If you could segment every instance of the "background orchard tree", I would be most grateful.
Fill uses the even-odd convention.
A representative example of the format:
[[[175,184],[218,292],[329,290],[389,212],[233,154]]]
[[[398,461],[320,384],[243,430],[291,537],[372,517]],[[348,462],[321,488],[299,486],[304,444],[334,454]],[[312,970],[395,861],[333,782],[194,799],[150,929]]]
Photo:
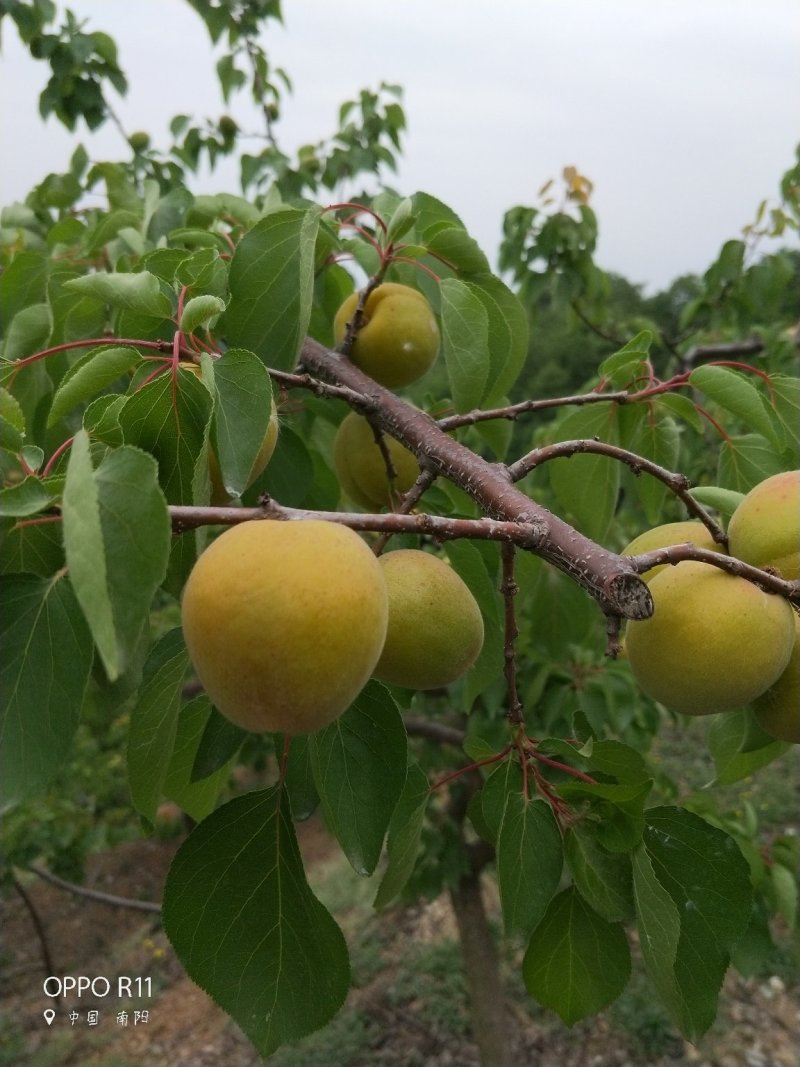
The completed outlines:
[[[187,973],[228,1011],[263,1055],[327,1023],[349,990],[348,951],[338,927],[307,885],[293,825],[318,810],[359,874],[382,872],[375,907],[448,891],[458,923],[482,1063],[512,1061],[497,955],[481,892],[482,875],[497,877],[505,934],[526,947],[521,970],[530,995],[570,1025],[609,1006],[629,981],[629,931],[636,929],[653,986],[683,1033],[695,1039],[713,1023],[721,981],[731,961],[744,968],[768,942],[771,915],[796,924],[796,838],[760,842],[754,821],[722,819],[710,792],[687,800],[648,760],[649,745],[669,713],[643,695],[618,647],[622,623],[649,616],[653,599],[641,575],[656,563],[698,559],[747,578],[798,606],[798,584],[691,546],[619,555],[642,530],[674,520],[698,518],[718,541],[743,494],[771,475],[800,467],[797,252],[758,256],[758,239],[800,224],[800,165],[785,173],[776,202],[762,204],[742,238],[728,242],[702,278],[686,278],[653,299],[596,266],[591,182],[572,167],[542,191],[540,204],[507,212],[497,274],[454,212],[429,194],[402,195],[386,185],[406,123],[398,87],[385,85],[343,105],[334,135],[286,155],[277,137],[288,76],[270,63],[257,34],[281,5],[261,0],[192,3],[215,39],[229,44],[217,70],[224,98],[250,91],[263,109],[262,151],[242,153],[236,122],[175,116],[167,148],[128,130],[129,158],[96,163],[78,146],[65,173],[52,174],[2,214],[0,449],[4,663],[2,773],[9,887],[36,859],[77,878],[83,853],[118,834],[121,808],[152,826],[166,797],[196,822],[176,856],[166,888],[162,921]],[[371,681],[338,720],[309,737],[247,736],[222,717],[198,688],[178,623],[178,601],[197,557],[221,529],[250,519],[290,523],[322,518],[361,532],[377,553],[421,546],[447,559],[479,604],[486,639],[474,666],[454,685],[421,693]],[[50,1],[4,2],[0,8],[51,73],[40,104],[71,128],[116,120],[108,93],[126,90],[113,41],[68,16],[58,29]],[[442,341],[438,364],[398,394],[372,381],[348,356],[368,297],[386,280],[416,289],[433,307]],[[333,453],[337,429],[352,411],[369,420],[392,482],[391,440],[415,455],[420,473],[391,509],[359,510],[341,491]],[[88,758],[125,745],[129,801],[109,785],[105,819],[74,820],[68,837],[32,831],[41,803],[69,802],[60,774],[76,745]],[[763,732],[749,707],[709,717],[708,741],[719,785],[738,781],[785,755],[790,746]],[[243,194],[195,195],[188,188],[199,161],[239,154]],[[249,760],[267,768],[266,788],[237,794],[231,768]],[[276,402],[281,430],[269,465],[249,484]],[[355,320],[336,349],[335,313],[355,291]],[[212,507],[211,451],[232,503]],[[570,325],[548,351],[555,321]]]

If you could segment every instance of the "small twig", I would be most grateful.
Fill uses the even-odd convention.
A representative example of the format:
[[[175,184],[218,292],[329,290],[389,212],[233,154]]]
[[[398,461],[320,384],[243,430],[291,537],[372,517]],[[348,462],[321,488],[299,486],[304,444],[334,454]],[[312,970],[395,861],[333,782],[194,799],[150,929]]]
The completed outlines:
[[[547,409],[569,406],[580,406],[602,402],[614,402],[622,405],[631,399],[631,394],[623,391],[608,393],[593,392],[562,397],[525,401],[492,409],[475,409],[467,413],[449,416],[436,421],[439,429],[446,432],[485,421],[500,419],[516,420],[520,415]]]
[[[364,288],[360,291],[353,316],[346,325],[345,334],[342,341],[337,347],[335,351],[349,358],[357,334],[364,324],[364,311],[366,303],[370,295],[382,282],[390,261],[390,257],[386,255],[375,275],[370,278]]]
[[[646,473],[663,482],[675,496],[679,498],[691,515],[700,520],[709,531],[714,540],[721,544],[725,544],[725,534],[721,527],[689,493],[690,484],[686,476],[671,471],[648,459],[618,446],[594,439],[564,441],[535,449],[508,467],[508,474],[513,482],[518,481],[543,463],[559,458],[568,458],[578,454],[599,454],[627,465],[636,476]]]
[[[500,541],[512,541],[524,548],[535,548],[540,544],[543,536],[542,526],[534,522],[521,522],[487,519],[464,519],[435,516],[425,514],[407,515],[396,513],[377,514],[318,511],[286,507],[266,497],[260,507],[250,508],[173,505],[169,507],[173,532],[181,533],[207,525],[232,525],[253,520],[301,521],[315,519],[339,523],[355,530],[364,532],[427,534],[437,539],[473,538]]]
[[[30,896],[14,874],[12,874],[12,883],[16,891],[22,900],[32,920],[40,945],[44,964],[48,975],[54,975],[58,973],[52,955],[43,922]],[[60,993],[55,996],[56,1003],[60,1003],[61,998]]]
[[[504,669],[508,698],[507,719],[513,725],[524,725],[523,707],[518,694],[516,676],[515,643],[519,633],[516,621],[514,600],[519,588],[515,579],[515,545],[505,542],[501,547],[502,561],[502,580],[500,589],[504,599],[505,610],[504,615]]]
[[[435,480],[436,476],[432,471],[423,468],[414,484],[405,494],[394,514],[410,514],[425,492]],[[373,546],[373,550],[376,556],[382,553],[391,537],[392,533],[388,532],[380,535]]]
[[[780,577],[771,571],[758,568],[745,563],[735,558],[713,550],[700,548],[689,542],[627,557],[636,572],[642,574],[656,566],[667,564],[672,565],[685,561],[691,561],[707,563],[734,576],[744,578],[768,592],[783,597],[792,603],[800,606],[800,580],[789,581]]]
[[[49,871],[35,864],[31,864],[28,869],[44,880],[78,896],[84,897],[98,902],[126,908],[160,914],[161,906],[157,903],[126,898],[87,888],[62,879]]]
[[[343,400],[353,407],[364,412],[374,410],[375,406],[374,401],[360,393],[345,386],[339,386],[323,382],[309,374],[303,373],[290,373],[268,368],[269,374],[275,381],[288,388],[301,388],[309,390],[318,396]]]

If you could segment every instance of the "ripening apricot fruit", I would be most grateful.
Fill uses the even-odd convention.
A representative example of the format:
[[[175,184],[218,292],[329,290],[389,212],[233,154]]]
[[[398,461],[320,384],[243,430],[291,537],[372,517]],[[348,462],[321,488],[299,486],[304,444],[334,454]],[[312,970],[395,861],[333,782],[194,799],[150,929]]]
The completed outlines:
[[[721,546],[716,543],[705,525],[697,520],[687,520],[661,525],[646,531],[638,536],[623,550],[622,554],[631,556],[648,552],[655,549],[690,543],[699,548],[718,551],[722,551]],[[648,583],[653,577],[670,565],[664,564],[653,567],[640,576]]]
[[[218,710],[246,730],[305,734],[323,728],[344,712],[370,677],[383,647],[389,611],[383,570],[365,542],[349,528],[331,522],[312,520],[296,522],[248,521],[227,530],[202,553],[189,576],[182,598],[182,623],[187,648],[199,678]]]
[[[793,613],[786,599],[766,593],[753,584],[704,563],[689,561],[667,568],[648,582],[655,608],[652,618],[627,623],[625,641],[627,657],[639,685],[651,698],[676,711],[691,715],[704,715],[737,708],[752,702],[776,682],[788,663],[794,640]]]
[[[367,419],[351,411],[341,422],[334,439],[333,456],[334,467],[340,484],[345,492],[355,503],[369,511],[377,510],[392,503],[389,480],[384,455],[376,442],[372,428]],[[396,495],[405,493],[415,482],[420,472],[419,464],[414,454],[388,435],[384,435],[384,441],[397,477],[390,485]]]
[[[759,483],[745,496],[732,515],[728,530],[729,547],[732,555],[745,562],[761,568],[772,567],[779,571],[782,577],[788,580],[800,580],[800,471],[796,470],[776,474]]]
[[[272,457],[277,443],[279,425],[277,409],[273,397],[271,403],[271,412],[264,439],[250,469],[245,488],[253,484],[264,470]],[[209,448],[208,461],[211,489],[210,502],[212,506],[226,506],[232,498],[230,493],[225,488],[219,463],[213,449]],[[187,361],[178,365],[198,377],[203,373],[197,364]]]
[[[398,283],[384,282],[371,292],[364,305],[363,324],[356,335],[350,354],[352,361],[377,382],[389,388],[396,388],[408,385],[422,377],[434,363],[439,349],[439,332],[435,317],[425,297],[415,289]],[[359,294],[354,292],[343,302],[334,319],[334,332],[336,343],[341,343],[358,304]]]
[[[783,672],[773,685],[752,703],[757,718],[762,728],[771,736],[779,740],[800,744],[800,617],[795,613],[795,641],[789,661]]]
[[[473,665],[481,650],[484,638],[483,620],[477,603],[468,587],[450,565],[432,554],[418,550],[396,550],[379,558],[387,584],[389,610],[386,640],[373,676],[380,680],[408,688],[424,690],[442,687],[453,683]]]

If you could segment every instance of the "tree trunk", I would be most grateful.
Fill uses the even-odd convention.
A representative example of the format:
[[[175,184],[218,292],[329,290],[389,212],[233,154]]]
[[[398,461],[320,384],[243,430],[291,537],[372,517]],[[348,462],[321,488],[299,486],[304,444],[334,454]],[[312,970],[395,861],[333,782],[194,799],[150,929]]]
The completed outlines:
[[[478,1049],[482,1067],[512,1067],[508,1036],[509,1028],[505,999],[500,977],[498,952],[487,918],[482,897],[479,873],[473,872],[464,876],[457,888],[449,890],[458,927],[469,996],[473,1037]]]

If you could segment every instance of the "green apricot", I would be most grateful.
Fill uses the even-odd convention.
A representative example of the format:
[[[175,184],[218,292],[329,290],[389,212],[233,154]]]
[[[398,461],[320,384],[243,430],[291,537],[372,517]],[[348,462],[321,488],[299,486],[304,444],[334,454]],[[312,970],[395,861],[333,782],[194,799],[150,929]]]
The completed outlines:
[[[728,530],[730,553],[745,562],[761,568],[774,567],[787,580],[800,580],[800,471],[794,470],[773,475],[755,486],[743,499],[731,517]]]
[[[389,609],[386,641],[373,675],[380,680],[406,688],[424,690],[439,688],[453,683],[473,665],[483,647],[484,631],[482,615],[471,591],[449,564],[427,552],[411,549],[394,551],[380,557],[387,588]]]
[[[738,708],[752,702],[774,684],[787,666],[794,642],[793,613],[786,599],[768,594],[750,582],[700,562],[685,561],[658,574],[648,583],[654,604],[654,615],[646,620],[629,622],[626,627],[625,646],[627,659],[642,690],[667,708],[690,715],[704,715]]]
[[[384,282],[375,288],[367,298],[363,311],[363,324],[356,335],[350,353],[351,360],[377,382],[391,389],[409,385],[423,376],[436,361],[440,340],[436,319],[425,297],[415,289],[398,283]],[[359,293],[353,293],[343,302],[334,319],[334,334],[337,345],[343,340],[358,303]]]
[[[390,488],[396,494],[405,493],[413,485],[420,473],[419,463],[414,455],[402,445],[391,437],[384,435],[384,440],[397,476],[390,487],[384,456],[376,443],[373,431],[367,419],[351,411],[343,420],[338,429],[334,440],[333,455],[334,466],[339,482],[347,496],[366,511],[375,511],[392,504]]]

